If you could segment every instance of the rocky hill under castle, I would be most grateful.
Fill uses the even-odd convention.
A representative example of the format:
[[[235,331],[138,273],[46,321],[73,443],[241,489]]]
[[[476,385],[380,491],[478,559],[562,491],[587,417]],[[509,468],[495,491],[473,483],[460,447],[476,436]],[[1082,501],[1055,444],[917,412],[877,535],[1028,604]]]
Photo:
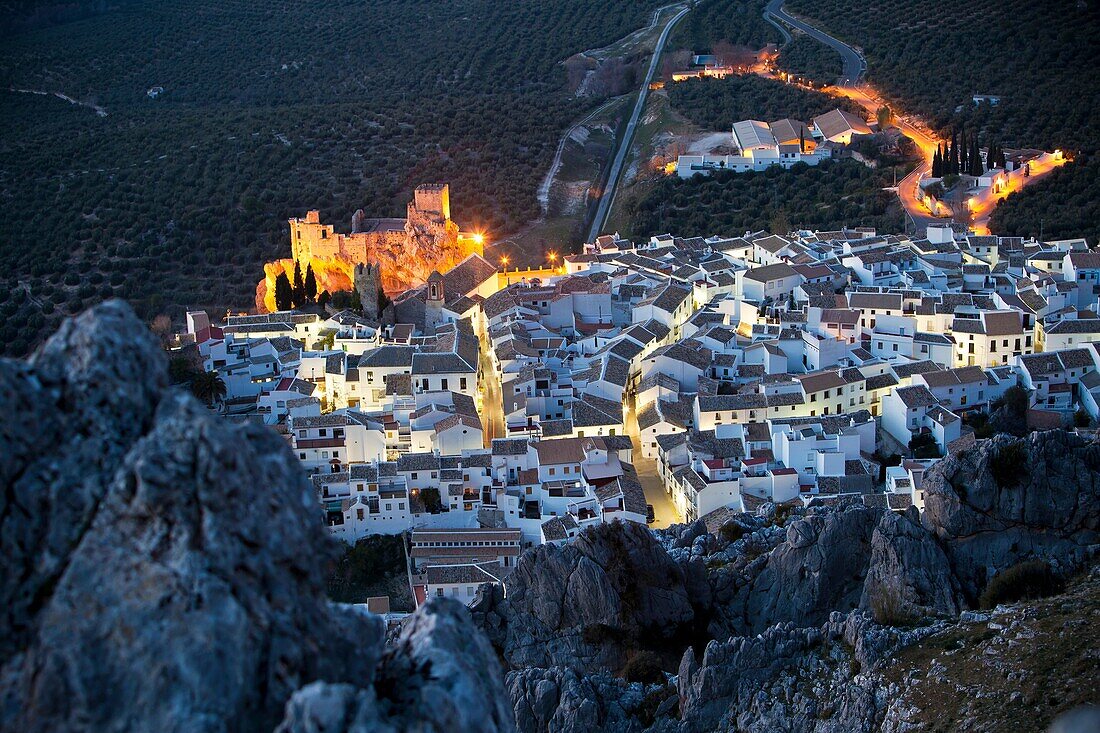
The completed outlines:
[[[0,578],[0,730],[321,731],[816,731],[1009,730],[1042,728],[1060,712],[1095,699],[1100,663],[1090,632],[1100,611],[1100,575],[1091,570],[1100,538],[1100,445],[1057,430],[1020,439],[999,437],[940,461],[926,480],[926,512],[900,515],[862,506],[738,516],[714,535],[698,524],[655,533],[631,524],[591,528],[569,547],[541,547],[524,554],[505,591],[486,586],[472,611],[447,601],[427,603],[387,642],[380,620],[324,599],[325,568],[334,551],[300,468],[282,441],[266,428],[228,424],[167,384],[166,363],[155,341],[126,305],[111,301],[70,321],[26,362],[0,361],[4,420],[0,461],[0,538],[5,560]],[[1068,590],[1049,599],[976,610],[992,578],[1035,558],[1069,581]]]

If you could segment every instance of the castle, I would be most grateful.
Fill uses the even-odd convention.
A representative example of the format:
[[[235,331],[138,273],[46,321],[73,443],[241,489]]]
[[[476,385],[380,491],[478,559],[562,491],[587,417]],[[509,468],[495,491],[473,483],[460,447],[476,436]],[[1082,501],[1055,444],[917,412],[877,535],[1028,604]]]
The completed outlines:
[[[319,211],[309,211],[304,218],[289,219],[292,257],[305,267],[307,262],[313,264],[315,272],[329,263],[344,265],[349,270],[359,264],[375,264],[380,267],[382,286],[387,293],[397,293],[424,282],[433,270],[447,271],[472,253],[483,254],[483,241],[481,235],[461,233],[450,215],[449,188],[448,184],[422,184],[415,189],[413,200],[407,206],[407,219],[366,219],[360,209],[352,218],[350,234],[336,233],[332,225],[320,223]]]

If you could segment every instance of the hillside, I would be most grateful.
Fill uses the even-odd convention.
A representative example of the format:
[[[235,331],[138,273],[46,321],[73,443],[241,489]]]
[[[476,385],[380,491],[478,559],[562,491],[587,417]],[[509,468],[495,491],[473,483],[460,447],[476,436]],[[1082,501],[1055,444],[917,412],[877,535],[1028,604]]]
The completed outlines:
[[[760,172],[734,173],[722,172],[685,179],[674,176],[663,176],[646,189],[640,186],[635,198],[627,200],[626,209],[631,218],[631,236],[642,238],[669,232],[682,237],[721,235],[739,236],[748,231],[788,232],[793,228],[832,230],[844,226],[870,226],[885,230],[901,227],[902,211],[895,196],[881,189],[889,184],[888,173],[871,169],[853,160],[826,161],[813,167],[802,164],[788,170],[776,167]]]
[[[0,201],[8,214],[0,225],[0,250],[6,265],[0,287],[0,349],[18,355],[61,317],[112,294],[129,299],[146,319],[165,311],[178,317],[183,306],[248,306],[261,264],[287,252],[285,219],[313,208],[344,227],[359,207],[374,216],[400,215],[416,183],[450,181],[456,221],[500,235],[538,215],[536,188],[554,153],[561,131],[598,100],[571,96],[562,61],[578,51],[603,46],[646,24],[660,0],[549,1],[536,3],[455,2],[191,0],[167,4],[143,0],[108,3],[86,2],[60,8],[47,2],[7,8],[5,23],[12,30],[0,55]]]
[[[930,3],[913,0],[871,4],[855,3],[850,0],[789,0],[785,9],[811,19],[846,41],[863,48],[869,64],[869,79],[889,97],[902,101],[900,107],[918,113],[942,131],[961,126],[996,138],[1002,146],[1068,150],[1077,155],[1077,161],[1041,184],[1009,197],[993,217],[990,227],[999,234],[1039,235],[1039,219],[1045,219],[1044,234],[1051,238],[1085,236],[1094,244],[1100,236],[1100,129],[1094,118],[1095,99],[1100,98],[1100,76],[1095,71],[1095,61],[1100,55],[1100,6],[1078,0],[1032,3],[1021,0],[977,0],[965,3]],[[997,106],[973,104],[973,95],[999,95]]]

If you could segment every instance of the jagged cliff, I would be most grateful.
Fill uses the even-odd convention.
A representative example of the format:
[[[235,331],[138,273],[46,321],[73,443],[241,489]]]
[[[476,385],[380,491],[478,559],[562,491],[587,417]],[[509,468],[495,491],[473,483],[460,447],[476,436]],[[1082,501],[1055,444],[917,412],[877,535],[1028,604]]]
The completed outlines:
[[[655,534],[614,525],[590,529],[570,549],[529,552],[519,562],[508,597],[486,590],[472,609],[508,664],[507,683],[519,726],[531,731],[896,731],[953,728],[1004,730],[1016,697],[1012,679],[1061,678],[1074,692],[1031,711],[1040,721],[1072,703],[1094,701],[1099,674],[1096,655],[1071,643],[1059,652],[1065,664],[1029,670],[1029,655],[1019,652],[1040,635],[1033,629],[995,620],[1013,613],[1009,608],[992,616],[969,614],[991,578],[1026,559],[1041,559],[1063,577],[1089,567],[1100,545],[1100,446],[1055,430],[1019,439],[1003,435],[941,461],[925,479],[927,511],[899,514],[854,503],[840,508],[797,510],[784,517],[768,506],[762,514],[736,516],[728,533],[708,534],[702,522]],[[664,683],[625,682],[632,656],[668,653],[668,637],[637,632],[661,621],[667,630],[690,630],[676,637],[686,649]],[[1093,576],[1078,594],[1082,605],[1049,626],[1069,630],[1096,612],[1100,577]],[[979,677],[1003,649],[1015,649],[1014,665],[1000,663],[996,679],[966,680],[954,655],[965,656]],[[635,584],[620,585],[586,569],[606,567],[608,554]],[[571,602],[588,609],[596,600],[605,613],[558,613]],[[951,692],[960,703],[945,715],[934,700]],[[981,686],[983,698],[970,700],[962,685]],[[635,602],[643,586],[652,596],[639,608]],[[939,673],[954,665],[954,681]]]
[[[467,610],[452,602],[428,604],[404,630],[399,641],[385,650],[382,621],[327,602],[322,587],[334,546],[323,528],[303,472],[281,439],[268,428],[228,424],[184,394],[167,389],[166,361],[154,339],[127,306],[117,301],[104,304],[68,322],[25,363],[0,361],[3,454],[0,458],[0,542],[5,560],[0,585],[0,730],[25,732],[66,730],[269,731],[281,724],[285,730],[354,730],[511,730],[513,717],[504,702],[498,663],[484,638],[472,632]]]
[[[167,384],[165,360],[154,340],[125,304],[110,301],[69,322],[26,362],[0,360],[0,397],[7,418],[0,427],[0,543],[5,559],[0,577],[0,731],[100,730],[345,732],[390,731],[814,731],[1011,730],[1044,726],[1058,711],[1095,699],[1100,673],[1089,626],[1100,612],[1100,572],[1087,573],[1100,543],[1100,446],[1060,431],[987,441],[942,461],[925,477],[926,512],[897,514],[861,506],[738,515],[717,535],[700,523],[655,533],[633,524],[592,527],[567,547],[547,546],[525,553],[504,589],[484,586],[472,613],[454,602],[434,601],[419,610],[387,644],[380,619],[325,600],[322,583],[333,549],[304,476],[282,440],[266,428],[228,424]],[[1071,582],[1067,595],[980,612],[972,611],[992,578],[1022,560],[1038,558]]]

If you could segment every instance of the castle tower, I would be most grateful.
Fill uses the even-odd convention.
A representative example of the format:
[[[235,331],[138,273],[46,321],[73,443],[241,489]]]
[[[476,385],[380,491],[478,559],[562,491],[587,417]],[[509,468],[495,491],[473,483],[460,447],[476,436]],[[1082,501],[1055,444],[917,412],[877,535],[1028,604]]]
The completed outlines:
[[[449,184],[424,184],[417,186],[414,192],[414,199],[413,203],[417,211],[423,215],[436,217],[444,222],[450,220],[449,192]]]
[[[432,333],[436,326],[440,325],[443,321],[442,309],[445,302],[444,283],[442,275],[435,269],[427,279],[427,296],[425,306],[425,333]]]
[[[380,320],[379,304],[381,289],[381,274],[379,264],[356,264],[353,274],[353,285],[360,299],[364,318],[369,321],[376,322]]]

